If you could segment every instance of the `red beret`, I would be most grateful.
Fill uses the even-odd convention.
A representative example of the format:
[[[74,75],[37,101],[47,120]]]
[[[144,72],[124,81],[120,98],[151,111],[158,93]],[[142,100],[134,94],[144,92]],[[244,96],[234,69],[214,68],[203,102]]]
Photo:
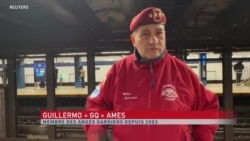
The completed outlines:
[[[148,8],[147,8],[143,10],[133,18],[130,24],[130,31],[134,31],[137,28],[142,25],[155,24],[165,24],[167,19],[166,18],[165,14],[164,14],[160,8],[154,7],[150,7]]]

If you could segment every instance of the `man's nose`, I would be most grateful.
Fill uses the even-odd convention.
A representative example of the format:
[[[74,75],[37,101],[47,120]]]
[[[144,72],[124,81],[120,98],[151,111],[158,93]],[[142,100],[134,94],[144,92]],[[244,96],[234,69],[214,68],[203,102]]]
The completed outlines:
[[[155,36],[157,35],[151,35],[149,39],[149,43],[152,44],[158,43],[159,42],[157,37]]]

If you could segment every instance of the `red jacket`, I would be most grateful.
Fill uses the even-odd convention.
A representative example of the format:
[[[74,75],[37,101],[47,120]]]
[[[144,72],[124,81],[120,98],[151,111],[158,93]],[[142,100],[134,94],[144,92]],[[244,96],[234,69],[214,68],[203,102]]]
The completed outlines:
[[[210,110],[219,110],[219,105],[217,96],[213,93],[205,88],[200,82],[197,76],[186,64],[167,53],[160,60],[147,63],[138,63],[134,54],[131,55],[121,60],[114,64],[109,72],[108,72],[106,80],[87,98],[86,109],[90,111],[107,110],[122,111],[137,110],[172,111],[190,111],[197,110],[201,111]],[[188,125],[127,125],[114,125],[112,133],[113,141],[137,141],[141,140],[146,141],[191,141],[192,136],[197,141],[212,141],[218,126],[207,125],[195,126],[192,129],[193,131],[191,136],[190,128]],[[98,141],[97,135],[103,134],[106,128],[105,126],[91,125],[85,127],[87,133],[88,141]],[[172,94],[165,94],[169,92]]]

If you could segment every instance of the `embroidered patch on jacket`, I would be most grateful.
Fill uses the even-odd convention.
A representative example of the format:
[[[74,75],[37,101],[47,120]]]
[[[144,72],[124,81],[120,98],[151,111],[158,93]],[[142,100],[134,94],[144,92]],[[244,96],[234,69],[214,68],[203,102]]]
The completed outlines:
[[[164,85],[162,89],[161,97],[164,97],[166,101],[167,100],[172,101],[177,100],[175,99],[179,96],[178,95],[174,86],[172,85]]]
[[[123,92],[122,95],[123,95],[125,100],[134,100],[139,98],[137,96],[133,96],[132,93],[127,92]]]

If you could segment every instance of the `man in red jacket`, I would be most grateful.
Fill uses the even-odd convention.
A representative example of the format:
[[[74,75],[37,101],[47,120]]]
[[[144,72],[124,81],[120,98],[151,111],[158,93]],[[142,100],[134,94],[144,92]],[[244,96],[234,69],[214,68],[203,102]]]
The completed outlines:
[[[197,76],[186,64],[169,54],[166,49],[165,24],[167,20],[165,15],[160,8],[150,7],[143,10],[133,18],[130,25],[130,29],[132,33],[130,39],[135,49],[134,53],[122,59],[113,65],[107,74],[106,78],[87,99],[86,110],[93,111],[111,110],[116,111],[146,111],[219,111],[219,105],[217,96],[213,93],[205,88],[200,82]],[[189,125],[113,125],[112,135],[113,141],[137,141],[141,140],[146,141],[191,141],[192,137],[195,141],[212,141],[218,126],[216,125],[197,125],[192,128],[192,134],[191,134]],[[85,127],[87,133],[88,141],[99,141],[105,134],[107,126],[95,125],[89,125]]]

